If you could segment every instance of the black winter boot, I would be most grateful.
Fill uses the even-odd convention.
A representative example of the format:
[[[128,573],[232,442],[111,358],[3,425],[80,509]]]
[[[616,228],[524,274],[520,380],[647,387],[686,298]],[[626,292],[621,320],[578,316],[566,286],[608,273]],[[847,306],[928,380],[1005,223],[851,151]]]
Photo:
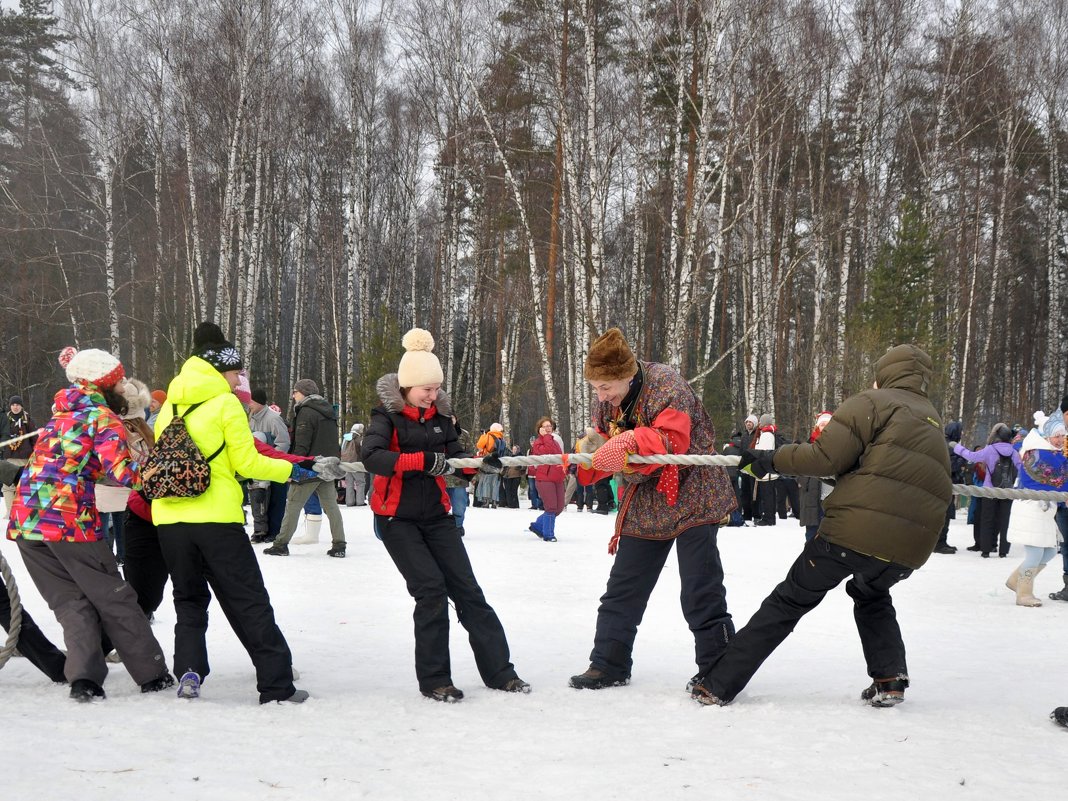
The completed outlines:
[[[346,554],[346,545],[345,541],[340,543],[333,543],[331,549],[327,551],[327,556],[338,558],[345,558]]]
[[[1063,574],[1064,588],[1056,592],[1048,594],[1051,600],[1064,601],[1068,601],[1068,573]]]
[[[630,676],[613,676],[591,665],[585,672],[571,677],[569,681],[569,686],[576,689],[589,689],[596,690],[616,686],[623,686],[629,684]]]
[[[862,692],[861,699],[868,702],[872,707],[889,707],[904,702],[904,691],[910,685],[907,676],[900,675],[894,678],[874,680],[872,684]]]
[[[175,678],[169,673],[165,673],[155,679],[141,685],[141,692],[144,693],[158,692],[171,687],[175,686]]]
[[[105,693],[102,687],[88,679],[78,679],[72,683],[69,696],[70,698],[79,702],[89,702],[96,698],[106,698]]]
[[[1050,715],[1051,719],[1060,726],[1068,728],[1068,707],[1057,707]]]
[[[421,694],[425,697],[432,700],[445,703],[455,703],[463,699],[464,695],[461,690],[452,685],[448,685],[430,690],[422,690]]]

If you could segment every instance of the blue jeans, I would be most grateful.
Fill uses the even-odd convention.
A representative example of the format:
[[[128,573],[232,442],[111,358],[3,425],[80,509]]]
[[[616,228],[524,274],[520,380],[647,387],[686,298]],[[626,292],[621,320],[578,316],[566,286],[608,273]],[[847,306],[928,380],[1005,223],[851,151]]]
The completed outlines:
[[[447,487],[446,492],[449,498],[451,506],[451,512],[458,528],[463,528],[465,513],[469,501],[466,487],[458,486],[460,487]]]
[[[532,477],[528,477],[528,495],[532,509],[544,509],[536,486],[536,480]]]

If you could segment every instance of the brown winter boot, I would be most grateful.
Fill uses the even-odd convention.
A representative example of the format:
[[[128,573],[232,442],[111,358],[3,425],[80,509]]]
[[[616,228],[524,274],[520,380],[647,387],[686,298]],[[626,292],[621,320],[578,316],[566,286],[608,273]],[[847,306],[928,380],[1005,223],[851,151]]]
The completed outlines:
[[[1005,586],[1011,591],[1015,593],[1017,590],[1017,585],[1020,574],[1020,569],[1018,566],[1008,578],[1005,583]]]
[[[1039,565],[1038,567],[1020,571],[1017,583],[1016,598],[1016,605],[1028,607],[1039,607],[1043,604],[1033,595],[1033,586],[1035,577],[1042,571],[1045,565]]]

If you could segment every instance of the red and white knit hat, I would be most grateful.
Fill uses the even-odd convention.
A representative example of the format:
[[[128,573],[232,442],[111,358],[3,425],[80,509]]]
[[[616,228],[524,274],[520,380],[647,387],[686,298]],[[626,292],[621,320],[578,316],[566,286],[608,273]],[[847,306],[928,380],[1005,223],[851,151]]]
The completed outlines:
[[[87,349],[79,351],[69,345],[59,353],[59,362],[65,369],[67,377],[72,383],[83,382],[93,384],[102,389],[112,388],[125,377],[124,369],[120,361],[108,352],[98,349]]]

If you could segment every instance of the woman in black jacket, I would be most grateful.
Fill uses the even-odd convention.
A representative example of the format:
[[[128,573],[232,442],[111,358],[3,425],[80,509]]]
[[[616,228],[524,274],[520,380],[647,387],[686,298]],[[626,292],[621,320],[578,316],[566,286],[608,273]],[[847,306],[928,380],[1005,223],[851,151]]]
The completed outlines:
[[[405,349],[397,373],[383,376],[376,385],[382,405],[374,410],[362,446],[362,462],[375,477],[370,505],[375,516],[375,530],[406,582],[415,603],[416,673],[422,695],[435,701],[456,702],[464,695],[453,683],[449,655],[448,601],[452,599],[459,621],[468,632],[480,676],[488,687],[509,692],[530,692],[530,686],[515,673],[503,627],[478,584],[450,508],[443,476],[453,472],[446,459],[463,456],[448,399],[440,388],[444,377],[429,332],[414,328],[401,339]]]

